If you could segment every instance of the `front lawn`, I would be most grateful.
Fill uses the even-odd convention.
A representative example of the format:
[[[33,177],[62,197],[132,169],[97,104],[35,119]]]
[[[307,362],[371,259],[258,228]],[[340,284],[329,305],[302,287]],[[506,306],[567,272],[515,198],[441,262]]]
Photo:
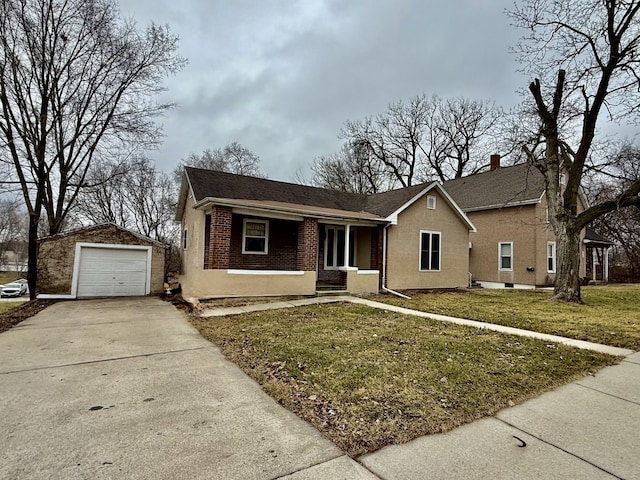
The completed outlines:
[[[265,391],[286,407],[321,430],[348,454],[355,456],[374,451],[386,445],[405,442],[422,435],[442,432],[518,403],[616,362],[615,358],[603,354],[404,315],[353,304],[326,304],[289,309],[273,310],[219,318],[193,318],[192,322],[206,338],[220,346],[224,354],[260,383]]]
[[[23,302],[15,302],[9,301],[11,302],[0,302],[0,314],[22,305]]]
[[[591,286],[581,288],[584,305],[571,304],[549,301],[552,292],[546,291],[481,289],[465,291],[425,293],[419,292],[408,292],[412,298],[408,300],[389,295],[379,295],[371,298],[382,302],[417,310],[514,327],[636,350],[640,350],[640,284]]]

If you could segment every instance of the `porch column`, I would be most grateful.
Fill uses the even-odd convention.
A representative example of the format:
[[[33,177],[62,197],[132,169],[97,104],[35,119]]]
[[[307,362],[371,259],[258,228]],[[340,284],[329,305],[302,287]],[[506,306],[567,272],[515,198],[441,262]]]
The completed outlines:
[[[603,281],[608,284],[609,278],[609,264],[608,260],[610,247],[605,247],[604,251],[603,272]]]
[[[350,241],[350,225],[347,224],[345,227],[345,232],[344,253],[344,266],[346,267],[350,267],[349,263]]]
[[[298,232],[298,238],[296,266],[297,270],[302,271],[316,271],[318,262],[317,258],[318,252],[318,224],[317,219],[307,218],[299,223]]]
[[[593,280],[597,282],[597,253],[596,248],[592,248],[592,266]]]
[[[232,211],[230,207],[220,206],[214,206],[211,213],[209,248],[209,258],[208,267],[214,269],[225,269],[229,268],[231,236]]]

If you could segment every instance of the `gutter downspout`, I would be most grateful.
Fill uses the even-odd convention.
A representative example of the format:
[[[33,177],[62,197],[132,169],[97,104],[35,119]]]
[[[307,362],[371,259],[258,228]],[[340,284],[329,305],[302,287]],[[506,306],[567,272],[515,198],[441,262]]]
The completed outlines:
[[[386,224],[383,230],[383,259],[382,270],[383,274],[382,281],[382,290],[402,298],[410,299],[411,297],[387,288],[386,285],[386,275],[387,253],[387,230],[390,225]]]

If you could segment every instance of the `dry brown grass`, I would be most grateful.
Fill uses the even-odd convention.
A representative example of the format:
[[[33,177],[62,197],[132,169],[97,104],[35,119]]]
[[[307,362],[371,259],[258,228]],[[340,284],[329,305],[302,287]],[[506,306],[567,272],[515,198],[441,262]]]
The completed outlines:
[[[388,295],[379,295],[371,298],[382,302],[418,310],[514,327],[636,350],[640,350],[640,285],[621,285],[589,286],[582,289],[584,305],[571,304],[553,301],[549,301],[551,293],[547,291],[505,290],[482,289],[466,291],[423,293],[425,292],[409,292],[412,298],[408,300]]]
[[[445,431],[518,403],[615,362],[611,356],[481,330],[412,317],[352,304],[333,304],[259,312],[230,317],[204,319],[194,318],[193,323],[205,337],[220,346],[224,354],[260,383],[265,390],[282,404],[323,432],[350,455],[355,456],[376,450],[386,445],[405,442],[422,435]]]

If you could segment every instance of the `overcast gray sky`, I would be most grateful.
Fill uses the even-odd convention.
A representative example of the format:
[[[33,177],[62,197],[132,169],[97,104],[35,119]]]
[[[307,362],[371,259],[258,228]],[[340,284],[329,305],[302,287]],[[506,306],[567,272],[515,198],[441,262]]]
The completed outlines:
[[[166,97],[179,105],[162,120],[166,137],[161,148],[149,154],[163,170],[171,171],[180,159],[208,148],[220,148],[236,140],[261,157],[261,169],[272,179],[291,181],[299,168],[307,176],[313,158],[337,151],[342,143],[337,137],[344,122],[383,112],[388,103],[423,93],[491,100],[508,109],[519,101],[516,90],[526,86],[527,80],[516,72],[517,64],[508,50],[520,35],[511,25],[503,10],[513,4],[508,0],[197,0],[120,0],[122,14],[133,17],[142,28],[150,21],[168,25],[180,38],[180,53],[190,61],[184,70],[167,81]]]

